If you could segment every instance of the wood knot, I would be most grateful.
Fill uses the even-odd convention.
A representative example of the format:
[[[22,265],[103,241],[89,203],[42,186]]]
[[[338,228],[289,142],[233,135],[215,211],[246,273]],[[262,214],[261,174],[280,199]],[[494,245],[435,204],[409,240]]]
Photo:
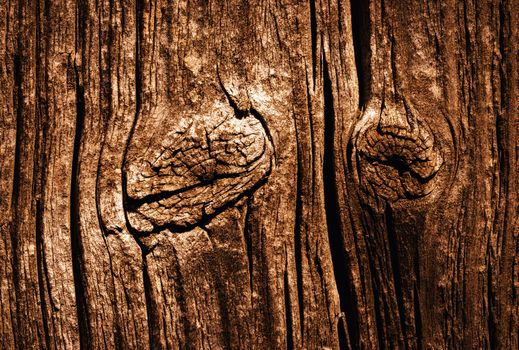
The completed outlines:
[[[181,232],[189,230],[209,220],[242,197],[251,193],[264,183],[271,170],[274,156],[272,143],[261,117],[255,111],[247,111],[237,116],[234,109],[223,103],[217,103],[212,110],[205,114],[193,114],[180,118],[174,129],[163,134],[160,139],[154,139],[147,147],[136,145],[126,158],[125,166],[128,220],[133,229],[144,234],[160,231],[167,228],[174,232]],[[157,118],[168,118],[162,115]]]
[[[355,138],[356,159],[358,176],[362,189],[371,197],[380,198],[390,202],[394,202],[400,199],[415,199],[428,195],[436,186],[434,179],[444,161],[431,130],[425,122],[416,118],[409,108],[385,108],[378,118],[373,117],[361,118],[362,125]],[[365,113],[374,113],[369,110]]]

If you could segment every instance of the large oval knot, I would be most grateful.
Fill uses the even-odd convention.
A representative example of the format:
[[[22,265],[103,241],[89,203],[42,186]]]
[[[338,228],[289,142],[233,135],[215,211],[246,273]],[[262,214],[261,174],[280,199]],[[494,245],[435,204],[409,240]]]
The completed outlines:
[[[242,197],[251,193],[261,185],[270,173],[273,162],[273,146],[261,117],[254,110],[238,114],[227,104],[218,102],[209,110],[204,113],[192,113],[178,119],[173,130],[165,131],[158,140],[154,140],[143,150],[138,147],[128,155],[125,164],[125,176],[128,219],[132,228],[143,234],[160,231],[167,228],[174,232],[186,231],[209,220]],[[167,115],[157,115],[156,118],[167,118]]]

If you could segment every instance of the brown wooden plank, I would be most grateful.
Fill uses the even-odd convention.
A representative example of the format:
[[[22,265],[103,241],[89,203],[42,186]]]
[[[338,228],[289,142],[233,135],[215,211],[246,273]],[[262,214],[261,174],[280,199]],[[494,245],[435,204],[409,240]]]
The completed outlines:
[[[39,181],[37,191],[34,195],[36,202],[38,265],[41,307],[41,313],[45,324],[44,333],[47,347],[53,349],[67,349],[80,347],[72,259],[70,223],[72,162],[74,145],[74,132],[76,117],[76,76],[74,68],[75,46],[75,12],[76,6],[75,2],[60,2],[52,3],[41,1],[37,4],[37,72],[36,96],[38,105],[37,109],[39,124],[33,127],[41,133],[38,145]]]
[[[82,345],[88,348],[145,348],[149,345],[145,301],[143,289],[141,252],[132,237],[120,226],[117,232],[112,229],[118,225],[118,216],[110,217],[111,213],[120,213],[121,199],[115,193],[120,192],[122,152],[136,112],[135,61],[136,47],[136,4],[132,2],[110,2],[80,1],[77,8],[78,24],[76,65],[78,72],[77,90],[78,116],[76,127],[75,167],[76,172],[73,178],[75,201],[74,218],[78,223],[72,230],[77,240],[72,252],[76,257],[76,286],[78,293],[79,314],[82,330]],[[114,191],[107,191],[106,186],[112,186]],[[114,206],[107,210],[106,203]]]
[[[510,0],[423,2],[338,0],[216,1],[6,0],[0,4],[0,348],[5,349],[160,349],[278,349],[418,349],[509,349],[519,347],[519,243],[517,69],[517,4]]]
[[[421,348],[508,348],[517,345],[516,322],[512,315],[517,303],[510,280],[496,290],[498,275],[511,275],[516,237],[513,229],[504,230],[504,211],[501,196],[515,196],[517,180],[510,180],[510,164],[515,162],[513,155],[516,119],[509,112],[514,103],[504,86],[510,87],[511,68],[517,63],[504,53],[512,48],[510,32],[505,32],[512,21],[506,14],[512,4],[495,1],[473,3],[467,2],[425,3],[387,1],[353,4],[354,32],[357,66],[361,75],[360,82],[361,112],[356,124],[345,127],[349,138],[341,141],[343,156],[336,171],[341,188],[339,192],[344,247],[354,256],[344,263],[350,273],[346,282],[350,295],[357,296],[353,306],[359,318],[351,325],[359,330],[352,337],[354,346]],[[413,150],[408,141],[423,148]],[[502,241],[512,245],[502,250]],[[399,130],[407,130],[404,138]]]
[[[145,249],[149,286],[151,342],[158,347],[192,346],[196,347],[225,346],[245,348],[267,346],[277,347],[292,346],[300,347],[337,346],[340,314],[326,227],[322,177],[324,122],[321,65],[315,61],[322,49],[313,41],[311,26],[315,24],[316,10],[308,3],[261,3],[226,2],[218,4],[195,2],[175,4],[152,2],[141,5],[142,22],[139,51],[141,55],[142,105],[126,158],[129,195],[137,207],[129,217]],[[175,227],[179,222],[143,203],[146,198],[159,200],[161,182],[149,181],[150,190],[134,185],[142,173],[153,171],[140,163],[162,149],[170,147],[184,120],[204,120],[204,113],[232,113],[231,106],[239,113],[256,113],[268,129],[275,154],[275,163],[265,185],[236,204],[237,208],[205,217],[202,229]],[[226,108],[213,106],[215,102],[230,105]],[[199,225],[198,219],[189,219],[192,224]]]
[[[1,32],[5,34],[0,37],[0,46],[2,50],[0,57],[0,83],[2,87],[1,91],[0,110],[0,209],[0,219],[0,318],[5,321],[1,323],[1,339],[2,349],[14,348],[15,335],[13,331],[16,327],[16,309],[12,263],[12,231],[11,226],[12,222],[13,190],[15,167],[16,130],[16,111],[14,103],[17,92],[15,88],[14,69],[14,59],[16,47],[16,36],[12,23],[16,23],[16,8],[10,1],[8,6],[0,6],[0,24]]]

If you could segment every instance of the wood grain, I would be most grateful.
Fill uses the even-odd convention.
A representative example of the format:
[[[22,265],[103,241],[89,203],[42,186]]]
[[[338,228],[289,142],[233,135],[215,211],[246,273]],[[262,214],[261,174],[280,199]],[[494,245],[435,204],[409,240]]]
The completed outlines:
[[[517,60],[517,5],[513,0],[457,1],[338,0],[190,1],[144,0],[5,0],[0,9],[0,349],[511,349],[519,347],[519,244]]]

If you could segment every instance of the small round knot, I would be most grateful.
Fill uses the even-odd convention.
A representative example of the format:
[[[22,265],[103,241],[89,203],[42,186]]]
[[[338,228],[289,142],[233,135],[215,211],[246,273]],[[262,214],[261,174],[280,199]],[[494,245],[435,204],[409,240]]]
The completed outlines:
[[[425,196],[431,192],[435,187],[433,179],[443,164],[443,159],[440,151],[436,144],[431,130],[425,122],[417,119],[407,110],[385,110],[376,121],[369,122],[357,136],[355,145],[357,152],[356,160],[358,174],[361,186],[371,197],[380,197],[390,202],[394,202],[400,199],[415,199]]]

